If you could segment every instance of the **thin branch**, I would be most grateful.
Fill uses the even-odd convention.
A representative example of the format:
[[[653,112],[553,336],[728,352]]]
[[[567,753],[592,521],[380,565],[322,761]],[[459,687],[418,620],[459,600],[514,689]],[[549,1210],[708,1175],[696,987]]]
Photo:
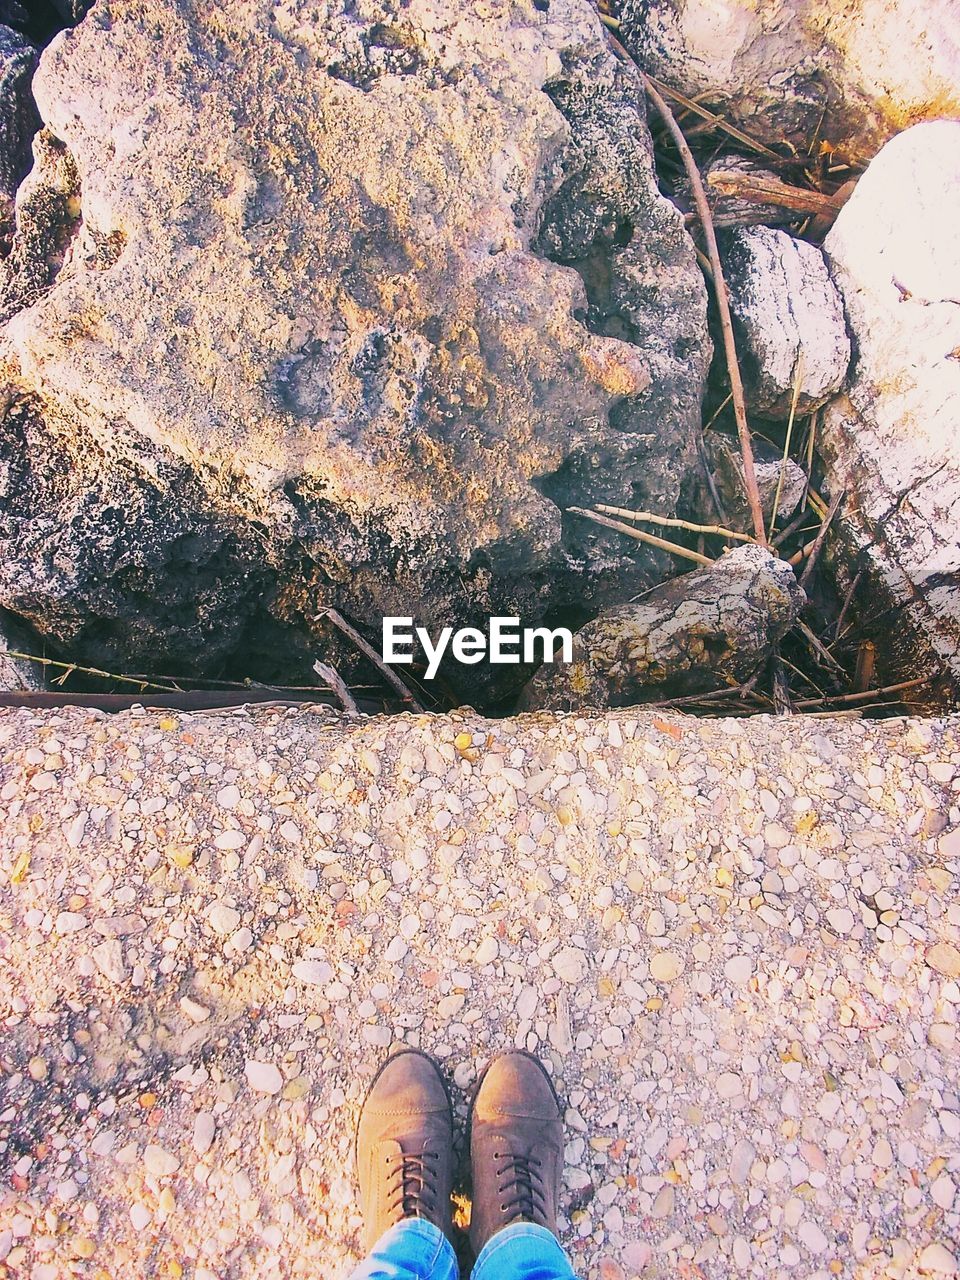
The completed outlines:
[[[713,565],[714,561],[705,556],[680,545],[647,533],[629,525],[602,515],[594,511],[577,507],[568,507],[567,512],[585,517],[590,520],[677,556],[708,567]]]
[[[802,621],[798,621],[795,625],[817,658],[825,665],[839,675],[846,675],[842,666],[825,647],[809,626]]]
[[[800,529],[809,514],[804,506],[791,523],[787,525],[784,529],[773,538],[771,544],[774,548],[779,547]],[[819,526],[819,521],[817,526],[811,526],[811,529]]]
[[[703,427],[702,432],[704,433],[709,430],[728,404],[732,399],[732,393],[728,393]]]
[[[679,91],[671,88],[661,81],[647,75],[648,80],[666,97],[711,123],[716,128],[726,133],[757,153],[761,154],[778,163],[782,163],[782,157],[735,126],[730,124],[720,116],[687,97]],[[623,53],[630,55],[620,43],[616,41]]]
[[[380,670],[384,677],[398,693],[406,704],[419,711],[424,709],[419,702],[396,673],[387,665],[373,648],[342,616],[337,610],[331,607],[326,607],[315,617],[316,622],[326,617]]]
[[[780,207],[795,212],[816,214],[834,219],[842,208],[845,200],[819,192],[797,187],[765,175],[744,173],[738,171],[714,170],[707,176],[707,185],[722,195],[763,205]]]
[[[843,630],[843,624],[858,586],[865,572],[864,568],[859,568],[848,588],[836,623],[834,644],[839,640]]]
[[[920,677],[869,691],[827,696],[814,699],[806,699],[795,702],[796,707],[804,709],[829,703],[843,704],[868,702],[882,695],[888,695],[908,690],[929,683],[929,677]]]
[[[777,481],[770,522],[769,535],[773,539],[785,475],[799,394],[803,368],[803,352],[802,346],[798,353],[795,369],[793,388],[782,458]]]
[[[820,529],[808,556],[806,565],[800,578],[800,585],[803,590],[809,581],[815,567],[826,538],[829,528],[845,496],[845,490],[838,490],[827,511]]]
[[[331,665],[316,661],[313,665],[313,670],[328,684],[330,689],[340,702],[345,713],[350,717],[359,715],[359,709],[338,671]]]
[[[779,715],[791,716],[795,713],[790,691],[789,682],[786,675],[778,644],[774,644],[771,656],[772,678],[772,688],[775,712]]]
[[[653,523],[661,526],[681,528],[697,533],[718,535],[723,537],[752,543],[756,540],[750,535],[718,525],[699,524],[676,518],[671,518],[644,511],[639,511],[603,504],[596,504],[596,510],[602,513],[628,519]]]
[[[703,182],[691,150],[668,105],[644,71],[637,66],[638,74],[674,140],[685,166],[700,219],[712,270],[715,293],[742,456],[745,488],[756,540],[762,547],[767,545],[764,517],[755,471],[753,452],[746,412],[744,391],[737,357],[727,288],[723,272],[710,208]],[[616,42],[625,56],[629,57],[623,46]]]
[[[707,487],[717,515],[724,525],[728,524],[728,515],[717,488],[714,477],[711,471],[705,448],[702,431],[696,438],[696,448]]]
[[[82,666],[72,663],[66,663],[47,658],[12,650],[3,650],[4,654],[9,657],[37,663],[43,666],[56,668],[63,673],[58,679],[61,683],[71,674],[75,672],[108,680],[136,685],[143,691],[150,689],[163,692],[170,692],[169,686],[136,677],[126,676],[90,667]]]
[[[799,566],[805,558],[811,554],[816,544],[814,539],[788,558],[787,562],[795,568]]]
[[[815,690],[820,696],[827,697],[825,693],[808,674],[791,662],[781,654],[781,661],[785,667],[792,671],[796,675]]]

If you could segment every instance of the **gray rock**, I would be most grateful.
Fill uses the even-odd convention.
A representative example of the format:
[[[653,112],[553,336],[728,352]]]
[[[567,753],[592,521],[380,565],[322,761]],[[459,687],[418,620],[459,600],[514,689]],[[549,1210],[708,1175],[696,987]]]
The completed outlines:
[[[316,660],[318,604],[332,604],[377,639],[384,614],[414,614],[428,628],[514,612],[533,624],[553,607],[593,605],[662,580],[668,561],[560,517],[566,505],[632,500],[670,512],[690,466],[709,351],[704,285],[679,214],[657,191],[644,112],[634,80],[610,52],[588,0],[554,0],[547,15],[530,4],[443,6],[432,0],[329,6],[322,22],[304,0],[269,11],[254,0],[190,8],[102,3],[46,50],[34,87],[46,125],[36,170],[22,192],[0,349],[0,375],[13,390],[0,441],[27,497],[0,497],[0,598],[73,655],[100,664],[209,668],[229,660],[249,671],[261,640],[275,666]],[[447,675],[463,697],[504,679],[509,669],[452,666]]]
[[[788,418],[795,382],[799,376],[798,414],[807,414],[841,389],[850,363],[850,347],[840,294],[832,281],[822,252],[814,246],[768,226],[741,229],[724,237],[723,258],[748,405],[756,414],[775,419]]]
[[[814,138],[832,145],[854,162],[867,162],[885,141],[912,123],[960,113],[960,49],[956,37],[960,8],[955,0],[852,0],[839,6],[835,0],[647,0],[624,0],[621,7],[623,39],[653,74],[719,108],[725,117],[768,144],[789,141],[804,155]]]
[[[685,574],[652,591],[640,601],[608,610],[576,632],[572,664],[543,666],[525,688],[521,703],[522,710],[623,706],[669,695],[677,696],[741,683],[765,662],[772,647],[793,624],[805,599],[792,568],[755,544],[745,544],[723,555],[713,566]]]
[[[863,623],[881,651],[909,676],[942,669],[960,684],[960,482],[960,244],[956,232],[960,195],[960,123],[944,121],[919,125],[890,141],[868,168],[824,244],[842,294],[858,353],[847,393],[826,409],[819,436],[827,459],[829,488],[845,488],[849,498],[838,530],[843,544],[841,579],[863,570],[870,606]]]
[[[710,430],[704,434],[704,449],[718,495],[724,507],[723,517],[727,527],[743,532],[753,532],[752,519],[746,495],[741,451],[738,442],[732,437]],[[754,469],[766,526],[768,530],[776,507],[778,527],[782,527],[795,512],[806,488],[806,474],[793,459],[774,456],[773,451],[763,447],[763,441],[756,440]],[[702,493],[700,501],[704,517],[711,524],[717,520],[709,493]]]
[[[0,25],[0,250],[8,246],[13,224],[13,198],[19,184],[29,169],[31,160],[31,140],[40,123],[30,88],[37,57],[36,49],[22,36],[8,26]]]
[[[11,652],[26,653],[36,652],[36,648],[23,628],[10,616],[0,610],[0,691],[7,692],[39,691],[44,688],[43,667],[39,664],[11,656]]]

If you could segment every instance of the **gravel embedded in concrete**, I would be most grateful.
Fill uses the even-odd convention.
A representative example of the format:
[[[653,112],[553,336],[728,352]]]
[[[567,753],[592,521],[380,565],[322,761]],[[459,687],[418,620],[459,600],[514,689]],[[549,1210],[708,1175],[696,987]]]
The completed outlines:
[[[324,711],[263,709],[213,715],[0,712],[0,1274],[51,1280],[73,1274],[121,1280],[319,1275],[335,1280],[355,1260],[358,1220],[352,1173],[353,1126],[365,1087],[390,1044],[405,1039],[438,1055],[462,1098],[491,1052],[517,1044],[544,1055],[568,1104],[563,1237],[584,1279],[955,1275],[960,1234],[960,899],[960,719],[874,722],[818,719],[698,720],[639,711],[487,721],[472,713],[341,722]]]

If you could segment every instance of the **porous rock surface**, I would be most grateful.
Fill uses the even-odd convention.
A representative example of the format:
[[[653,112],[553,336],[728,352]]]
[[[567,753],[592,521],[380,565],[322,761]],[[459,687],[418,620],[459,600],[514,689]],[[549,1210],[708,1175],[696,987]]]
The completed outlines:
[[[382,615],[411,613],[428,626],[506,612],[536,622],[549,607],[611,591],[617,568],[646,586],[666,572],[666,562],[561,526],[568,502],[622,501],[626,491],[659,511],[672,508],[689,465],[709,351],[703,282],[678,212],[657,192],[643,105],[586,0],[478,3],[277,4],[103,3],[46,49],[33,86],[46,127],[22,203],[22,227],[8,272],[0,370],[8,388],[0,447],[29,501],[8,493],[0,505],[0,600],[74,655],[141,669],[145,661],[214,668],[274,618],[308,644],[318,604],[332,604],[378,634]],[[478,671],[452,669],[454,686]]]
[[[787,420],[796,391],[796,413],[804,416],[842,389],[852,354],[840,295],[820,249],[773,227],[753,227],[733,232],[724,238],[723,255],[724,274],[729,288],[731,310],[742,359],[742,371],[748,407],[763,417]]]
[[[6,251],[12,233],[14,196],[18,185],[31,165],[31,138],[40,124],[30,90],[30,84],[37,57],[36,49],[20,34],[4,24],[0,13],[0,250]]]
[[[960,123],[941,121],[916,126],[889,142],[866,171],[825,242],[834,277],[841,290],[857,353],[847,393],[831,403],[824,412],[820,437],[832,490],[846,489],[847,497],[839,530],[846,547],[840,563],[843,576],[864,572],[875,606],[865,620],[883,652],[899,646],[904,667],[914,672],[940,668],[960,682],[960,435],[960,246],[953,229],[960,204]]]
[[[703,94],[729,118],[766,143],[790,142],[806,155],[813,139],[825,143],[856,162],[867,162],[894,134],[920,121],[960,115],[960,5],[956,0],[857,0],[839,5],[833,0],[677,0],[624,0],[622,36],[650,72],[692,95]]]
[[[960,999],[960,721],[698,720],[640,712],[488,721],[473,714],[342,722],[316,709],[204,715],[0,712],[0,1061],[3,1077],[0,1267],[9,1276],[56,1280],[65,1275],[340,1278],[356,1258],[359,1222],[352,1171],[354,1125],[364,1091],[391,1043],[410,1042],[436,1054],[451,1078],[457,1109],[490,1054],[518,1044],[545,1058],[564,1100],[567,1141],[560,1230],[583,1280],[752,1277],[955,1276],[960,1222],[960,1103],[956,1069]]]
[[[715,564],[679,576],[634,602],[605,610],[575,633],[572,663],[544,664],[522,692],[521,707],[572,710],[582,707],[625,706],[665,696],[676,696],[739,684],[760,669],[776,643],[793,625],[805,600],[792,567],[757,545],[743,544],[724,554]]]
[[[38,690],[44,687],[42,665],[11,655],[31,653],[33,646],[25,631],[7,615],[0,613],[0,692]]]

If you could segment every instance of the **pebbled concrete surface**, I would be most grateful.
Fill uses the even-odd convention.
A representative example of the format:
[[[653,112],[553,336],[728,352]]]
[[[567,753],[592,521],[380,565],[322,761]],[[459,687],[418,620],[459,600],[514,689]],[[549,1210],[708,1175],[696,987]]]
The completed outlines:
[[[33,1280],[338,1276],[355,1260],[358,1223],[352,1180],[352,1134],[363,1090],[391,1043],[405,1039],[438,1055],[460,1101],[491,1053],[517,1043],[545,1056],[568,1107],[563,1236],[583,1278],[911,1276],[956,1274],[960,1165],[957,1020],[960,1007],[960,720],[700,719],[638,711],[487,721],[472,713],[343,722],[324,711],[260,709],[213,715],[0,711],[0,1274]]]

